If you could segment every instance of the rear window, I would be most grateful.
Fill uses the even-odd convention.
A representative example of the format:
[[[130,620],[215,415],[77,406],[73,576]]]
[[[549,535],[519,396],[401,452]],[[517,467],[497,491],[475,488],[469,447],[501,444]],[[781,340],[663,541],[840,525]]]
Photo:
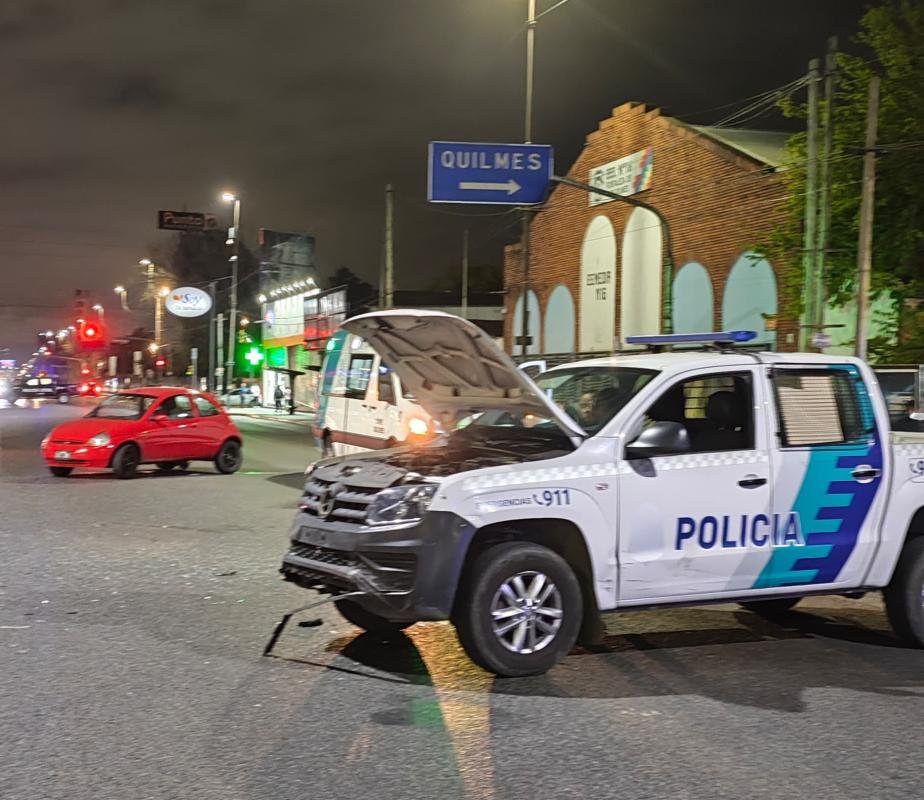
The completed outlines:
[[[781,369],[773,371],[782,447],[795,447],[846,444],[862,440],[869,426],[864,421],[857,390],[855,377],[847,370],[837,369],[811,370]]]

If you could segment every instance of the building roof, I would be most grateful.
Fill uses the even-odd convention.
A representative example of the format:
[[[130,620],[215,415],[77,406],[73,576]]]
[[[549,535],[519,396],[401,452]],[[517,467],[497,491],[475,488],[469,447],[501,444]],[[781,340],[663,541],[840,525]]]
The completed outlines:
[[[775,168],[785,164],[787,144],[791,134],[785,132],[690,125],[691,129],[754,160]]]

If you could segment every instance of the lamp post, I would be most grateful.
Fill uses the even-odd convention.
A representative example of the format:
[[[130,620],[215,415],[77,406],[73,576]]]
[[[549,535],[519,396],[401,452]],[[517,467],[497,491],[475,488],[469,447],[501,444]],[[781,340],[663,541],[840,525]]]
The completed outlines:
[[[127,302],[127,292],[124,286],[119,285],[119,286],[114,287],[114,292],[119,296],[121,308],[125,311],[130,311]]]
[[[522,212],[522,230],[521,253],[523,272],[521,354],[525,357],[528,351],[530,271],[530,231],[531,219],[529,210],[525,208]],[[526,89],[524,127],[524,142],[528,144],[531,140],[533,94],[534,42],[536,22],[536,0],[528,0],[526,68]]]
[[[227,360],[225,364],[224,382],[225,392],[230,391],[232,386],[235,350],[237,299],[238,271],[238,264],[240,252],[240,230],[241,202],[240,198],[230,191],[224,191],[221,196],[223,202],[233,204],[233,220],[226,243],[232,245],[233,250],[229,260],[231,264],[231,279]]]

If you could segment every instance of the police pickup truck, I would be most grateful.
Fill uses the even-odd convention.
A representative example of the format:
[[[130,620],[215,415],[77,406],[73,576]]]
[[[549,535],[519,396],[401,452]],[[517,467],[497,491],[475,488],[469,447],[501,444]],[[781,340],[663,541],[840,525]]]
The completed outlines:
[[[676,604],[732,601],[761,614],[783,613],[809,594],[857,595],[881,589],[895,633],[914,647],[924,645],[924,435],[892,433],[885,403],[870,367],[853,358],[749,351],[734,346],[752,332],[637,338],[649,350],[555,366],[532,381],[473,323],[439,312],[390,310],[354,317],[343,326],[375,349],[434,418],[443,420],[447,433],[424,445],[323,460],[310,467],[281,571],[287,580],[331,595],[344,618],[369,631],[387,635],[421,620],[451,620],[472,661],[500,676],[544,673],[579,641],[591,642],[602,634],[601,613]],[[698,340],[700,349],[679,350],[676,343]]]

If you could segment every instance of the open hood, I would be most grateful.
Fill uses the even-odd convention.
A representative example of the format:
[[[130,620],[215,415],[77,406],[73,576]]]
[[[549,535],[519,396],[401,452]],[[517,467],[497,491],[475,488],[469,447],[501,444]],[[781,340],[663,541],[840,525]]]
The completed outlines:
[[[393,309],[360,315],[347,320],[342,326],[349,332],[364,339],[398,375],[402,383],[431,415],[438,418],[440,411],[501,410],[525,412],[553,419],[569,436],[587,436],[568,415],[546,396],[482,330],[467,320],[439,311]]]

